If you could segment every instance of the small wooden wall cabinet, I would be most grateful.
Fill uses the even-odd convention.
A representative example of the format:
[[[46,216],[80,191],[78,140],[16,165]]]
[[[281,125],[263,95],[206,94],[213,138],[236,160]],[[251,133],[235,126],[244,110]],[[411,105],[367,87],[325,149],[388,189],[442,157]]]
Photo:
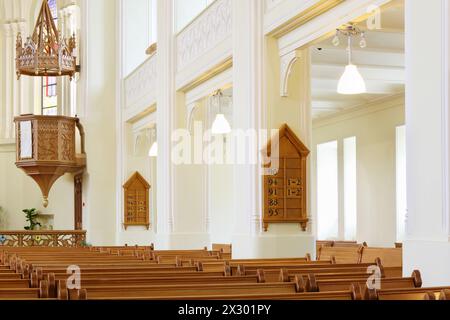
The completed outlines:
[[[130,226],[144,226],[148,229],[150,228],[149,205],[149,193],[151,186],[142,176],[139,172],[135,172],[130,178],[123,187],[124,189],[124,223],[125,231]]]
[[[307,158],[310,152],[307,148],[287,125],[283,125],[279,131],[278,140],[276,136],[270,141],[264,151],[268,158],[264,166],[265,174],[263,181],[264,188],[263,203],[264,211],[263,216],[264,230],[267,231],[270,223],[299,223],[303,231],[306,231],[308,221],[307,202]]]

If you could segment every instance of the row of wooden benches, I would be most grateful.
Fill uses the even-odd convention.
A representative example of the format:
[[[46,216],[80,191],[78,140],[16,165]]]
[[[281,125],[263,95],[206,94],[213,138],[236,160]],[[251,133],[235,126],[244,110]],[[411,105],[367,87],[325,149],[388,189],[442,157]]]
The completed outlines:
[[[196,266],[186,266],[181,263],[165,264],[160,261],[142,259],[134,254],[116,254],[111,251],[105,253],[104,248],[83,249],[40,249],[8,248],[0,250],[1,267],[0,272],[0,299],[81,299],[228,299],[296,299],[300,300],[323,299],[382,299],[389,297],[399,299],[403,297],[414,298],[448,297],[446,288],[421,288],[420,273],[416,271],[411,278],[403,278],[399,275],[386,273],[380,259],[371,263],[347,264],[334,264],[332,260],[326,261],[311,261],[309,257],[295,259],[221,260],[222,268],[204,257],[210,257],[210,253],[205,254],[205,250],[159,252],[166,256],[185,257],[196,262]],[[375,291],[366,288],[367,268],[376,265],[381,268],[381,290]],[[71,289],[67,287],[67,268],[71,265],[77,265],[81,271],[80,289]],[[137,250],[147,251],[146,248],[110,248],[118,251]],[[212,262],[215,270],[207,270]]]

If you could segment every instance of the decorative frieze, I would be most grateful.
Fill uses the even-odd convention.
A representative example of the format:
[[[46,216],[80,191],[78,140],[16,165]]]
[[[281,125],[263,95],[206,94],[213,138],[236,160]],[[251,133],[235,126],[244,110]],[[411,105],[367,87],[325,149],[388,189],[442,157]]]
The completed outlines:
[[[177,47],[177,70],[180,71],[224,40],[228,37],[232,35],[232,5],[231,0],[217,0],[179,34],[176,39]]]
[[[125,80],[125,109],[135,109],[137,113],[156,103],[157,70],[157,55],[154,55],[149,58],[129,76]]]

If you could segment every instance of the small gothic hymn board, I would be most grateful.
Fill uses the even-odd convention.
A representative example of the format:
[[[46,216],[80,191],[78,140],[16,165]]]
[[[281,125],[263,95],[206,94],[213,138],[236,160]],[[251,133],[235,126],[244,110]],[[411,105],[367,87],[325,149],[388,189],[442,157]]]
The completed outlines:
[[[267,231],[270,223],[299,223],[303,231],[306,231],[308,221],[307,200],[307,158],[310,152],[307,147],[303,144],[289,127],[285,123],[279,132],[279,139],[274,139],[270,141],[265,151],[271,162],[264,166],[267,172],[263,179],[264,191],[263,207],[264,207],[263,219],[264,225],[264,230]],[[278,148],[278,152],[274,151]]]

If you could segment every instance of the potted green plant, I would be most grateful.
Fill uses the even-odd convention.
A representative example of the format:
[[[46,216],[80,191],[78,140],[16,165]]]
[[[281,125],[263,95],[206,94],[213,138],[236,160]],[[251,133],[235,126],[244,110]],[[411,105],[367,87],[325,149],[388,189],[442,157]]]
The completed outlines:
[[[37,226],[41,227],[41,223],[37,222],[38,213],[36,209],[32,208],[34,209],[24,209],[23,212],[26,216],[26,221],[29,222],[29,226],[24,227],[24,229],[28,231],[35,231]]]

